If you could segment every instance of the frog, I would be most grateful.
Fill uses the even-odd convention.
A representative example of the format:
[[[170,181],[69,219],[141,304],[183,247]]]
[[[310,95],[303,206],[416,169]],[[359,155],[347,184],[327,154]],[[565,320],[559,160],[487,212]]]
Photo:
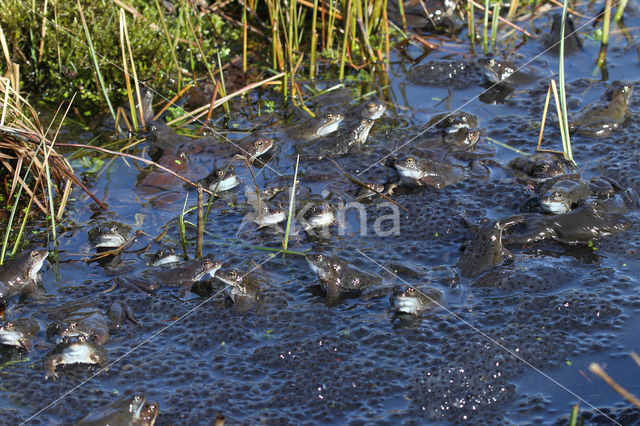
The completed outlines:
[[[477,230],[473,239],[466,244],[457,265],[462,277],[473,278],[494,266],[502,264],[506,260],[511,259],[511,254],[503,245],[503,230],[518,223],[523,220],[518,216],[501,220],[482,226]]]
[[[539,190],[540,198],[540,205],[543,211],[553,214],[560,214],[565,213],[583,203],[591,194],[591,189],[589,183],[582,180],[576,177],[572,178],[568,177],[560,180],[550,180],[542,184]]]
[[[414,146],[421,150],[425,149],[430,150],[443,148],[448,152],[455,153],[457,158],[461,154],[472,150],[479,139],[481,133],[479,129],[469,129],[462,127],[452,132],[444,132],[435,135],[431,134],[427,134],[417,139]]]
[[[284,192],[289,190],[290,185],[285,184],[279,185],[270,186],[259,191],[260,197],[260,202],[266,202],[273,199],[277,195]],[[255,207],[259,204],[258,201],[258,196],[256,192],[256,188],[251,186],[244,186],[247,205],[248,204]]]
[[[127,242],[131,232],[131,227],[124,224],[112,221],[108,221],[89,230],[88,235],[89,242],[91,243],[92,247],[99,251],[106,251],[118,248],[122,246]]]
[[[477,62],[484,72],[485,76],[490,83],[494,85],[498,85],[508,87],[514,87],[526,85],[533,83],[538,79],[537,75],[524,71],[511,62],[490,57],[486,58],[480,58]]]
[[[360,113],[360,117],[363,119],[376,120],[382,117],[385,112],[387,108],[385,103],[381,101],[377,100],[372,100],[365,103],[359,107]]]
[[[462,129],[472,130],[478,128],[479,122],[477,117],[473,114],[462,111],[455,111],[453,112],[448,112],[435,115],[429,121],[426,126],[428,128],[434,128],[442,131],[445,133],[455,133]]]
[[[508,165],[513,171],[517,179],[525,183],[541,183],[550,178],[565,174],[567,170],[566,165],[566,161],[558,155],[548,152],[539,152],[534,154],[521,155],[509,161]]]
[[[159,413],[159,404],[152,402],[147,402],[145,394],[141,393],[123,397],[112,403],[106,406],[95,409],[77,422],[75,426],[98,426],[107,425],[136,426],[153,426]]]
[[[373,198],[382,194],[387,196],[393,194],[395,189],[398,187],[398,183],[394,182],[378,183],[367,182],[363,182],[365,186],[360,186],[358,190],[355,195],[355,200],[358,202],[370,202]]]
[[[408,314],[418,316],[441,305],[442,293],[438,290],[433,288],[423,289],[419,289],[413,286],[397,287],[391,299],[394,311],[399,314]]]
[[[301,155],[310,156],[313,158],[321,159],[327,156],[343,156],[350,153],[359,151],[366,142],[370,131],[374,123],[372,119],[362,119],[362,120],[334,136],[330,135],[327,137],[319,139],[313,143],[309,144],[296,144],[296,152]]]
[[[619,183],[612,179],[606,176],[593,177],[589,182],[589,188],[591,196],[598,199],[607,199],[613,197],[615,193],[623,189]]]
[[[211,255],[208,255],[199,259],[192,260],[179,265],[160,269],[153,268],[146,272],[149,284],[145,287],[150,290],[154,290],[160,287],[178,287],[183,291],[189,291],[193,285],[208,275],[210,278],[214,278],[217,270],[221,268],[222,263],[213,259]]]
[[[576,132],[584,136],[599,137],[604,137],[608,136],[622,125],[631,115],[629,108],[629,102],[633,89],[633,84],[619,81],[614,81],[606,90],[599,100],[584,107],[576,119],[570,122],[569,128],[571,132]]]
[[[565,37],[564,44],[564,55],[567,56],[582,51],[582,42],[576,31],[574,22],[570,15],[567,14],[565,21],[565,26],[564,33]],[[550,52],[557,56],[559,55],[561,35],[562,25],[562,13],[555,13],[552,18],[552,23],[549,37],[547,40],[545,47],[545,52]]]
[[[101,345],[106,344],[110,339],[110,333],[119,330],[126,319],[135,324],[139,324],[134,315],[130,307],[125,303],[121,301],[116,301],[109,308],[106,314],[92,304],[72,302],[66,306],[64,305],[51,317],[56,319],[46,328],[46,339],[56,344],[62,342],[65,338],[81,336],[96,342]]]
[[[551,216],[537,213],[525,213],[511,217],[507,220],[518,220],[522,225],[519,230],[503,237],[504,244],[527,244],[546,239],[551,239],[568,244],[582,244],[622,232],[631,227],[632,223],[625,215],[627,208],[622,198],[615,197],[604,200],[593,200],[565,213]]]
[[[233,268],[221,269],[216,275],[216,278],[226,284],[225,290],[228,298],[233,304],[236,310],[245,312],[257,304],[261,303],[261,289],[257,280],[247,274],[243,274]]]
[[[309,198],[299,203],[299,207],[295,218],[303,225],[305,231],[311,230],[315,228],[319,228],[321,229],[327,227],[336,221],[336,210],[328,200],[313,198]]]
[[[332,112],[322,114],[317,117],[313,118],[306,123],[300,126],[297,126],[288,131],[291,136],[298,140],[307,141],[312,141],[328,135],[338,130],[340,124],[344,119],[344,115],[340,113]]]
[[[429,158],[425,153],[417,151],[413,153],[400,155],[395,160],[393,164],[400,177],[400,182],[404,185],[412,187],[421,187],[425,186],[437,189],[441,189],[449,185],[453,185],[465,179],[464,168],[456,165]]]
[[[266,153],[274,147],[274,139],[270,137],[259,135],[255,135],[239,141],[228,141],[225,143],[219,143],[214,139],[207,137],[188,142],[182,145],[179,149],[179,153],[184,153],[187,158],[210,154],[217,160],[227,160],[236,156],[245,157],[251,164],[258,157]]]
[[[175,154],[180,146],[182,146],[188,139],[188,138],[175,132],[175,130],[162,121],[149,121],[147,124],[147,132],[146,139],[149,145],[148,155],[153,161],[158,162],[164,157],[168,157]]]
[[[453,32],[456,28],[456,23],[454,19],[457,2],[449,0],[424,0],[421,2],[410,2],[404,1],[402,13],[399,9],[397,1],[387,3],[387,8],[390,18],[394,20],[398,26],[402,26],[404,21],[409,28],[419,28],[426,31],[447,32]]]
[[[323,290],[326,292],[328,300],[331,302],[337,301],[343,297],[359,296],[363,290],[369,287],[380,284],[381,280],[379,276],[369,273],[349,264],[346,260],[336,256],[330,256],[322,254],[310,254],[305,257],[312,271],[316,273],[322,283]]]
[[[0,327],[0,345],[12,346],[24,349],[29,352],[33,350],[33,345],[30,339],[36,335],[40,331],[40,327],[37,321],[32,318],[21,318],[13,321],[4,322]]]
[[[181,256],[177,255],[173,247],[167,247],[159,250],[151,256],[149,264],[152,266],[156,267],[168,265],[174,265],[182,261],[183,259]]]
[[[44,361],[44,367],[46,374],[46,379],[57,379],[58,375],[55,370],[58,365],[75,364],[96,364],[102,368],[106,367],[108,362],[107,354],[104,348],[99,344],[90,339],[82,336],[67,338],[53,348],[46,357]]]
[[[221,192],[228,191],[238,186],[240,183],[232,165],[227,168],[214,168],[211,173],[204,178],[198,181],[204,188],[216,193]]]
[[[258,224],[258,229],[273,226],[286,220],[287,218],[287,212],[284,206],[280,203],[270,204],[262,202],[258,211],[257,207],[253,212],[248,212],[244,219],[244,220]]]
[[[274,144],[274,140],[268,137],[260,136],[252,136],[243,140],[220,144],[214,138],[203,138],[187,142],[166,148],[157,163],[162,166],[192,181],[198,180],[209,173],[211,162],[221,161],[226,163],[233,160],[237,156],[245,158],[252,165],[257,158],[270,150]],[[136,187],[142,195],[154,195],[159,192],[175,190],[181,183],[180,179],[151,165],[137,178]]]
[[[5,301],[15,295],[20,294],[26,296],[33,294],[36,291],[38,283],[38,274],[49,254],[47,250],[39,249],[25,250],[8,263],[4,265],[0,268],[0,301]]]

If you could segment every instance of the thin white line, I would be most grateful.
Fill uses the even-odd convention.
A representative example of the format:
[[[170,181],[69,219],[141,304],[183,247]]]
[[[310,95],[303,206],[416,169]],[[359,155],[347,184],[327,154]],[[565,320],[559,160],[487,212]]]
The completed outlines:
[[[401,145],[389,153],[380,158],[374,162],[368,167],[357,174],[357,177],[361,175],[405,146],[424,134],[435,126],[474,101],[484,94],[498,85],[510,77],[512,74],[495,83],[446,115],[445,116],[417,134]],[[561,42],[559,41],[550,46],[545,50],[534,56],[528,61],[514,71],[514,73],[521,70],[539,57],[551,50]],[[600,16],[604,14],[603,12],[588,20],[581,26],[569,34],[565,36],[565,40],[569,37],[575,34],[584,27],[596,20]],[[610,7],[612,8],[620,3],[621,0]]]
[[[614,423],[620,425],[620,424],[593,405],[566,387],[550,376],[534,366],[508,348],[501,344],[493,338],[464,319],[443,305],[433,299],[430,299],[449,314],[457,319],[485,338],[534,370],[579,400],[582,401],[593,409],[606,417]],[[424,296],[427,297],[424,292],[411,284],[384,266],[380,264],[363,252],[356,248],[356,251],[370,261],[394,276],[405,284],[410,285]]]
[[[56,24],[35,10],[27,6],[20,2],[17,4],[37,15],[44,20],[45,20],[52,26],[57,28],[75,40],[89,50],[89,48],[80,38],[70,33],[64,28],[60,26],[56,26]],[[215,134],[222,137],[225,140],[246,154],[250,153],[228,138],[222,133],[216,131],[216,130],[199,119],[194,120],[201,124],[206,128],[210,130]],[[96,51],[96,55],[109,64],[124,72],[124,69],[118,66],[118,64],[114,63],[107,58]],[[160,94],[147,85],[143,83],[144,86],[160,98],[166,101],[170,100]],[[274,172],[279,176],[283,175],[267,164],[265,166]],[[134,76],[130,73],[128,73],[130,77]]]
[[[227,283],[223,288],[194,307],[190,309],[185,313],[144,340],[107,365],[106,367],[102,368],[56,399],[30,416],[30,417],[19,424],[21,425],[25,424],[40,414],[56,404],[70,394],[100,374],[108,370],[113,365],[117,363],[160,334],[180,321],[223,292],[228,287]],[[242,278],[260,267],[275,257],[279,253],[274,253],[265,261],[255,266],[244,274]]]

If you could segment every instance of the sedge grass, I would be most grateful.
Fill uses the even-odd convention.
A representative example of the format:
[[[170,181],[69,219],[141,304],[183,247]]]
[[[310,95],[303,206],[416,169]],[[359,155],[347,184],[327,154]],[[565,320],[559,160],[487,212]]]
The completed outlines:
[[[588,370],[595,374],[608,384],[612,388],[620,395],[635,406],[636,408],[640,409],[640,400],[634,395],[626,389],[620,385],[605,372],[599,364],[595,363],[591,363]]]
[[[485,0],[484,5],[483,31],[483,52],[485,55],[488,54],[489,50],[488,43],[488,36],[489,14],[489,0]]]
[[[176,69],[178,88],[180,91],[182,84],[182,75],[181,68],[178,62],[175,47],[177,46],[172,42],[167,25],[164,19],[160,19],[162,31],[165,38],[170,51],[173,64]],[[159,16],[163,17],[163,12],[160,5],[158,0],[154,0],[156,7]]]
[[[125,37],[127,38],[126,44],[128,44],[128,35],[124,36],[127,32],[125,14],[123,9],[120,9],[119,14],[119,26],[120,42],[124,75],[125,79],[126,91],[131,113],[132,124],[134,131],[138,132],[138,126],[137,113],[131,85],[129,69],[125,47]],[[130,44],[129,46],[129,52],[130,50]]]
[[[561,23],[561,34],[559,48],[559,87],[560,97],[559,102],[560,112],[558,117],[561,130],[562,145],[565,158],[575,166],[575,161],[573,160],[570,136],[569,132],[567,108],[566,103],[565,83],[564,60],[564,51],[565,29],[567,10],[567,0],[564,0]]]
[[[471,52],[475,51],[474,50],[475,42],[475,30],[474,13],[475,13],[474,9],[474,5],[472,0],[468,0],[467,5],[468,32],[470,39],[470,44]]]
[[[312,24],[311,33],[312,37],[311,41],[310,60],[309,71],[310,75],[309,77],[312,81],[315,77],[315,64],[317,45],[318,40],[317,27],[317,20],[318,0],[314,0],[313,10],[312,17]]]
[[[495,50],[497,33],[498,24],[498,20],[500,9],[501,6],[499,2],[494,4],[492,13],[491,36],[491,46],[492,50]]]
[[[88,49],[93,62],[94,66],[95,73],[101,90],[109,109],[113,119],[116,120],[116,114],[114,109],[111,103],[104,79],[100,70],[97,56],[85,18],[80,0],[76,0],[81,20],[82,25],[85,35],[87,42]]]
[[[620,0],[620,1],[617,6],[616,12],[613,19],[617,24],[622,19],[623,13],[626,7],[627,3],[628,0]]]
[[[572,406],[572,408],[571,413],[569,421],[569,426],[577,426],[577,420],[579,409],[579,402]]]
[[[283,248],[285,251],[288,250],[289,235],[290,231],[291,221],[293,213],[295,206],[295,197],[297,178],[298,173],[299,159],[300,157],[298,153],[296,160],[296,164],[295,168],[293,184],[292,185],[289,206],[287,222],[283,242]]]
[[[606,54],[609,41],[609,35],[611,15],[611,0],[605,0],[602,28],[601,42],[601,46],[597,61],[598,67],[603,68],[606,58]]]
[[[188,202],[189,194],[187,194],[184,202],[181,214],[178,217],[178,227],[180,239],[181,246],[183,250],[183,255],[185,259],[188,259],[187,243],[186,234],[185,217],[187,208],[186,207]]]

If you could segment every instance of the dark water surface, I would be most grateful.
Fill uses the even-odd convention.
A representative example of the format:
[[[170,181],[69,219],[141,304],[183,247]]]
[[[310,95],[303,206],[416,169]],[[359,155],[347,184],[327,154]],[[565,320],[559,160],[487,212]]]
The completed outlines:
[[[60,232],[59,263],[43,269],[47,296],[10,307],[7,318],[33,315],[45,329],[49,319],[45,311],[66,302],[86,298],[105,308],[115,300],[125,300],[133,309],[142,326],[127,325],[105,345],[110,361],[109,369],[85,382],[99,369],[85,366],[59,367],[60,379],[46,382],[42,362],[49,348],[43,342],[43,332],[35,340],[37,350],[25,356],[2,349],[3,365],[0,371],[0,423],[69,423],[131,391],[143,392],[162,409],[156,424],[211,424],[217,413],[223,413],[230,423],[448,423],[495,424],[512,423],[549,424],[566,415],[577,401],[595,423],[639,423],[640,415],[587,369],[590,362],[599,362],[627,390],[640,395],[640,368],[627,356],[630,350],[640,351],[637,310],[640,305],[640,223],[637,210],[627,214],[633,225],[627,232],[595,242],[595,248],[549,242],[514,248],[513,272],[519,274],[507,289],[476,289],[464,278],[452,286],[446,278],[454,275],[462,244],[474,235],[466,224],[513,215],[531,194],[502,166],[518,154],[488,141],[485,135],[526,152],[534,152],[549,78],[557,69],[557,57],[542,54],[530,64],[542,79],[518,89],[494,105],[476,98],[486,89],[478,84],[455,90],[412,84],[405,74],[414,64],[404,56],[395,56],[385,94],[389,111],[373,126],[365,152],[338,160],[344,169],[365,180],[382,181],[396,172],[376,162],[392,149],[412,139],[435,114],[459,108],[478,116],[483,133],[476,149],[496,154],[487,180],[472,178],[438,191],[426,189],[392,197],[409,212],[401,212],[399,235],[382,236],[373,233],[374,220],[391,212],[377,201],[367,205],[366,236],[354,211],[348,214],[347,229],[341,235],[334,225],[329,240],[313,240],[302,232],[290,242],[292,251],[322,250],[340,255],[362,269],[380,274],[387,285],[409,282],[419,288],[436,288],[443,293],[442,308],[426,314],[421,321],[405,322],[395,319],[387,296],[364,301],[355,297],[330,307],[304,257],[271,255],[239,244],[279,247],[283,236],[241,225],[246,211],[243,187],[215,202],[206,229],[204,252],[244,272],[254,269],[252,261],[260,265],[264,303],[244,313],[230,307],[222,292],[207,300],[165,289],[152,295],[125,288],[111,290],[116,276],[134,276],[144,270],[151,254],[140,251],[151,239],[142,236],[115,266],[81,261],[91,252],[86,233],[101,220],[116,220],[155,237],[181,211],[187,191],[192,206],[196,193],[177,184],[173,190],[150,196],[139,193],[134,184],[141,171],[117,158],[98,179],[88,175],[91,190],[109,205],[109,212],[101,212],[77,189]],[[573,135],[574,156],[584,179],[604,175],[640,192],[638,133],[640,129],[640,90],[637,86],[630,103],[633,115],[620,130],[602,139]],[[573,113],[600,96],[612,80],[639,81],[637,41],[627,43],[620,33],[613,35],[608,55],[608,80],[592,65],[600,45],[586,40],[584,51],[567,58],[567,96]],[[276,155],[267,168],[254,168],[261,187],[293,173],[295,162],[292,139],[283,129],[298,123],[295,117],[282,121],[283,111],[257,117],[257,104],[272,95],[236,102],[229,129],[246,129],[255,126],[276,138]],[[356,187],[338,172],[333,163],[301,160],[302,183],[314,193],[352,202]],[[373,85],[364,84],[351,92],[340,89],[309,103],[316,112],[347,112],[357,104],[352,93],[372,91]],[[542,42],[531,40],[509,59],[521,65],[542,51]],[[559,133],[551,115],[545,133],[545,147],[562,149]],[[395,277],[384,270],[399,264],[420,272],[416,275]],[[175,219],[162,241],[180,247]],[[75,133],[70,127],[63,142],[83,142],[93,135]],[[637,4],[629,4],[627,26],[638,25]],[[235,164],[243,186],[252,184],[246,166]],[[466,53],[466,45],[453,43],[451,49]],[[407,54],[416,58],[421,51],[409,47]]]

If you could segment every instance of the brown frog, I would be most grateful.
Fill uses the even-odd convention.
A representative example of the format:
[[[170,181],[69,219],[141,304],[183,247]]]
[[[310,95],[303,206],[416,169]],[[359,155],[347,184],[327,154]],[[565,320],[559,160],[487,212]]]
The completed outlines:
[[[48,340],[56,344],[62,342],[65,338],[72,337],[84,337],[92,340],[102,345],[108,342],[110,338],[110,333],[119,330],[126,319],[135,324],[139,324],[134,315],[130,307],[124,302],[118,301],[113,303],[105,314],[102,310],[98,309],[91,303],[82,303],[72,302],[66,305],[59,307],[54,314],[49,317],[56,319],[47,327],[46,336]]]
[[[3,301],[15,295],[20,294],[27,296],[35,292],[37,285],[38,274],[44,263],[49,253],[45,250],[39,249],[24,251],[8,263],[2,266],[0,270],[0,301]]]
[[[216,272],[216,278],[227,285],[225,289],[228,297],[231,301],[237,311],[244,312],[261,303],[261,289],[257,280],[249,275],[241,273],[235,269],[224,269]]]
[[[504,244],[525,244],[546,239],[552,239],[569,244],[584,243],[622,232],[631,227],[632,223],[625,215],[627,209],[623,200],[616,197],[605,200],[598,200],[584,204],[565,213],[551,216],[534,213],[527,213],[510,217],[504,220],[515,221],[523,225],[504,237]]]
[[[345,296],[358,296],[365,289],[372,286],[380,284],[381,278],[377,276],[361,270],[351,265],[346,261],[336,256],[329,256],[322,254],[313,254],[305,256],[310,267],[318,276],[330,302],[334,302]]]
[[[505,258],[510,258],[511,254],[503,247],[503,230],[507,227],[511,226],[522,220],[518,217],[510,219],[498,221],[482,227],[477,231],[473,239],[466,244],[457,265],[462,276],[472,278],[477,276],[493,266],[502,264]]]
[[[108,360],[106,352],[102,346],[95,342],[84,337],[74,337],[65,339],[55,347],[45,358],[44,365],[47,380],[49,378],[57,379],[58,375],[55,371],[58,365],[75,364],[96,364],[103,368],[107,366]]]
[[[131,426],[153,426],[159,413],[159,406],[157,403],[147,402],[144,394],[137,394],[128,397],[124,397],[104,407],[93,410],[79,421],[75,426],[101,426],[108,425]]]
[[[520,180],[526,183],[539,183],[555,176],[565,174],[566,170],[566,161],[557,155],[547,152],[540,152],[535,154],[519,156],[509,161],[508,165],[513,171],[516,177]]]
[[[30,318],[22,318],[10,322],[6,322],[0,326],[0,345],[5,345],[23,348],[28,351],[34,350],[30,339],[38,333],[40,329],[38,322],[34,319]]]
[[[570,130],[587,136],[600,137],[608,136],[615,130],[621,126],[630,116],[629,103],[633,88],[632,84],[618,81],[614,81],[605,92],[598,101],[588,105],[578,114],[578,118],[570,124]]]
[[[453,164],[429,158],[430,157],[417,151],[413,153],[401,155],[395,159],[394,166],[398,173],[402,184],[409,186],[427,186],[436,189],[440,189],[459,182],[465,179],[464,168]]]

